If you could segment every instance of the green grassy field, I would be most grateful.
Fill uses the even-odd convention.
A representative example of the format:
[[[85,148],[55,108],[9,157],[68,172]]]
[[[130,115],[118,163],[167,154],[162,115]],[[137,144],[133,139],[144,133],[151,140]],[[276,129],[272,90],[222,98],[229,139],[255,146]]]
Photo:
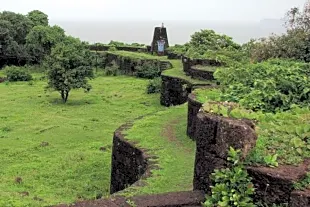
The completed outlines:
[[[125,190],[122,194],[131,195],[151,194],[191,190],[193,189],[192,182],[194,169],[195,151],[195,142],[190,139],[186,134],[187,124],[187,104],[180,106],[172,107],[164,111],[161,111],[151,116],[148,116],[135,122],[132,128],[126,131],[126,139],[137,142],[141,148],[149,149],[148,154],[154,155],[158,157],[157,162],[160,168],[152,170],[152,176],[146,179],[146,185],[142,187],[131,187]]]
[[[114,130],[124,123],[139,116],[164,109],[159,104],[159,95],[146,95],[145,90],[148,81],[129,77],[99,77],[91,81],[94,90],[87,94],[80,90],[71,92],[68,103],[63,104],[57,92],[44,92],[45,81],[34,81],[32,85],[26,82],[0,84],[0,158],[1,162],[0,169],[0,206],[42,206],[60,203],[69,203],[81,199],[93,199],[97,197],[108,195],[110,175],[112,137]],[[106,150],[101,152],[100,148],[105,146]]]

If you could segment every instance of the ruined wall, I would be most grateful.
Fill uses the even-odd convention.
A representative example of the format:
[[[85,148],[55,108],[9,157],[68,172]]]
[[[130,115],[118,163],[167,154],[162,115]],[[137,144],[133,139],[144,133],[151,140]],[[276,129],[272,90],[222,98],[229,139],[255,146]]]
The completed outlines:
[[[114,60],[119,67],[119,69],[121,74],[131,75],[135,75],[136,70],[136,66],[138,66],[142,64],[147,62],[153,64],[155,63],[156,64],[159,66],[161,71],[171,68],[173,67],[169,61],[161,61],[154,59],[148,59],[150,60],[144,59],[135,59],[118,55],[117,54],[107,53],[105,59],[105,64],[104,68],[110,66]]]
[[[115,48],[118,50],[133,52],[146,52],[144,53],[148,52],[148,51],[147,47],[143,48],[143,47],[124,46],[116,46]],[[98,45],[94,44],[87,47],[91,50],[96,51],[107,51],[113,46],[105,45]]]
[[[191,139],[195,140],[195,133],[198,119],[197,115],[199,111],[202,106],[202,103],[196,100],[196,99],[195,95],[191,93],[188,97],[188,102],[187,127],[187,134]]]
[[[140,179],[140,178],[146,171],[148,164],[148,156],[142,150],[137,148],[133,144],[126,140],[122,132],[122,131],[131,125],[124,125],[115,131],[113,139],[112,162],[111,167],[112,165],[111,176],[110,193],[112,194],[117,192],[123,190],[133,184]]]
[[[162,75],[162,84],[160,101],[161,105],[166,106],[170,106],[179,105],[184,103],[187,101],[187,97],[191,92],[192,90],[192,86],[186,81],[180,78],[173,77]]]
[[[183,70],[186,74],[187,75],[192,77],[193,78],[203,80],[214,80],[213,72],[211,71],[200,70],[195,67],[195,65],[201,65],[206,66],[219,67],[223,65],[219,62],[215,60],[201,59],[192,59],[183,56],[182,59],[183,66]]]
[[[136,196],[125,199],[127,198],[120,196],[113,196],[112,198],[95,200],[93,201],[86,201],[78,202],[74,204],[70,205],[59,205],[56,207],[67,207],[71,206],[78,207],[132,207],[132,205],[129,205],[127,201],[131,201],[135,206],[140,207],[197,207],[201,206],[201,203],[205,201],[205,194],[201,191],[190,191],[186,192],[179,192],[160,194],[152,195]]]
[[[254,129],[246,121],[223,117],[220,116],[203,112],[198,112],[197,116],[196,129],[194,136],[196,140],[196,151],[194,175],[194,190],[201,190],[205,192],[210,192],[210,187],[211,183],[210,176],[214,169],[222,168],[227,166],[227,158],[229,147],[241,150],[244,158],[256,144],[257,137]]]
[[[181,59],[182,57],[182,55],[180,54],[175,53],[171,52],[168,51],[167,54],[167,58],[170,59]]]
[[[191,138],[196,140],[196,155],[195,162],[194,185],[194,190],[202,190],[207,193],[211,191],[209,187],[211,183],[209,177],[212,172],[216,169],[225,167],[227,164],[226,159],[229,146],[241,149],[245,156],[251,148],[255,146],[256,139],[254,123],[247,119],[239,120],[227,118],[215,115],[199,112],[199,110],[203,104],[197,101],[194,95],[190,94],[188,98],[188,116],[187,133]],[[308,171],[308,166],[310,166],[310,160],[306,160],[298,166],[286,165],[282,165],[276,168],[272,168],[261,166],[248,166],[247,170],[252,179],[255,189],[254,199],[263,201],[268,204],[275,204],[288,203],[292,207],[310,207],[310,190],[300,191],[294,189],[294,183],[303,179],[306,175]]]

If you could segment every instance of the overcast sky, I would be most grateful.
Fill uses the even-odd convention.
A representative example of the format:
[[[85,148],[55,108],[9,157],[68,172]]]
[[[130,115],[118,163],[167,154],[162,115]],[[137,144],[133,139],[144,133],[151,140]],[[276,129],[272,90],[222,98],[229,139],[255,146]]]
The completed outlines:
[[[287,10],[295,6],[301,7],[306,0],[154,0],[66,0],[0,0],[0,11],[7,10],[25,14],[30,10],[38,9],[49,15],[50,20],[95,20],[143,20],[147,21],[152,20],[160,21],[171,20],[196,20],[225,21],[229,20],[234,21],[257,21],[268,18],[282,18]]]

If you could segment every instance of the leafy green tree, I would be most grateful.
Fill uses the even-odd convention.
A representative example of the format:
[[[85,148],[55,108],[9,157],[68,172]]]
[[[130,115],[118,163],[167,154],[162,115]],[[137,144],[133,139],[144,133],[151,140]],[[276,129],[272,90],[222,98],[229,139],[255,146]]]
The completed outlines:
[[[48,26],[49,21],[48,19],[48,15],[47,15],[44,13],[38,10],[34,10],[30,12],[27,15],[28,19],[29,19],[33,22],[33,26]]]
[[[63,29],[56,25],[52,27],[48,26],[43,26],[39,25],[32,28],[32,29],[26,38],[26,47],[28,51],[29,54],[34,57],[37,62],[41,62],[44,58],[45,56],[50,54],[52,47],[54,47],[57,43],[62,42],[65,38],[65,32]]]
[[[67,37],[60,43],[56,44],[56,46],[52,48],[51,55],[47,59],[45,63],[48,67],[48,88],[54,89],[60,93],[62,98],[63,102],[67,102],[69,96],[69,92],[73,89],[83,88],[87,92],[91,89],[91,85],[89,85],[87,79],[94,76],[90,61],[90,52],[87,48],[85,44],[81,43],[79,39],[71,37]]]
[[[4,20],[10,22],[12,26],[11,25],[10,31],[13,38],[18,44],[25,44],[26,40],[25,38],[30,31],[33,25],[32,21],[25,16],[21,14],[17,14],[13,12],[6,11],[2,11],[4,12],[0,13],[0,20]]]
[[[194,48],[196,49],[195,50],[201,53],[203,53],[208,50],[232,49],[240,49],[240,45],[239,45],[232,40],[232,38],[226,35],[221,35],[214,32],[216,31],[210,30],[202,30],[198,32],[195,32],[192,36],[191,34],[191,39],[189,43],[193,49]]]

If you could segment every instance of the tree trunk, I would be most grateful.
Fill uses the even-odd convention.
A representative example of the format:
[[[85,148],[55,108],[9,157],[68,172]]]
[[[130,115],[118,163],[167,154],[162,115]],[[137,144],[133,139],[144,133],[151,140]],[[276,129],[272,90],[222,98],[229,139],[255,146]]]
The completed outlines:
[[[66,103],[68,99],[69,95],[69,91],[66,91],[62,90],[61,92],[61,96],[64,104],[65,103]]]
[[[65,94],[65,104],[67,102],[69,95],[69,91],[66,91]]]

